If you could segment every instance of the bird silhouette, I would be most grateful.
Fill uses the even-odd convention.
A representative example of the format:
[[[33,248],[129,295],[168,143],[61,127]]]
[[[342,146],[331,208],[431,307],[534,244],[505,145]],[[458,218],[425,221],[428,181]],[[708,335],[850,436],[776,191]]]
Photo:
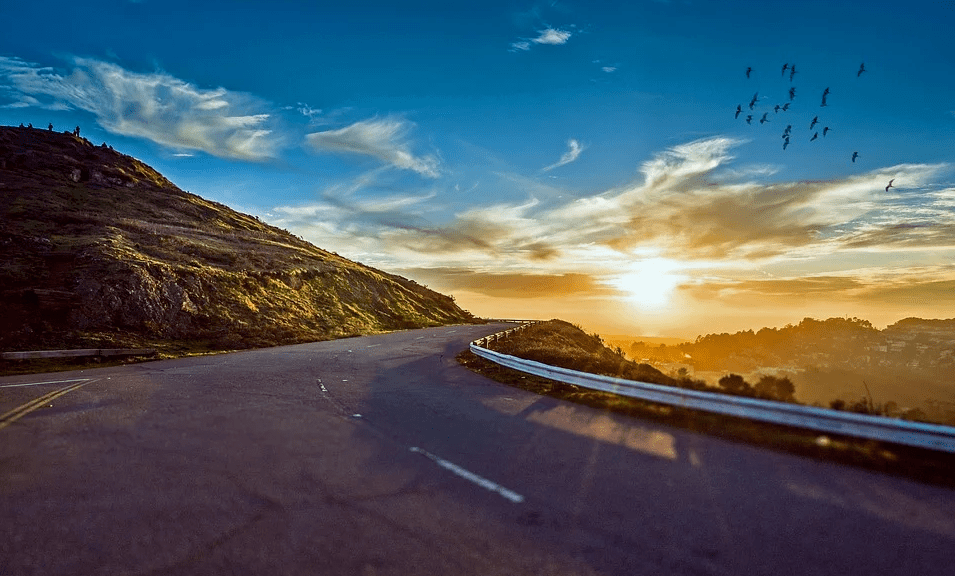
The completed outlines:
[[[789,137],[786,137],[783,144],[783,150],[786,150],[789,144],[790,144],[790,140]]]
[[[788,63],[784,63],[784,64],[782,67],[782,71],[781,75],[784,76],[786,72],[789,67],[789,65]]]
[[[826,107],[827,105],[827,97],[824,95],[821,102],[820,107]]]
[[[736,110],[734,118],[738,119],[739,116],[742,110],[741,105],[738,105]]]
[[[770,121],[767,119],[768,113],[769,112],[765,113],[764,114],[760,120],[760,124],[762,124]]]
[[[815,116],[810,125],[810,129],[813,129],[815,125],[819,122],[818,116]]]
[[[794,100],[796,90],[795,87],[791,87],[788,92],[789,96],[790,102]]]
[[[777,104],[777,105],[774,106],[774,113],[778,113],[781,107],[781,106]]]
[[[830,92],[830,88],[828,87],[824,89],[823,95],[824,97],[828,95]]]
[[[825,137],[830,129],[827,125],[823,130],[823,136]]]
[[[852,157],[852,161],[854,164],[856,160],[859,156],[859,153],[856,151],[854,151]]]
[[[857,73],[857,77],[861,76],[862,73],[866,71],[865,68],[864,63],[862,63],[861,62],[860,67]]]
[[[815,132],[813,136],[811,137],[810,142],[815,140],[817,139],[819,135],[818,132]]]
[[[790,68],[790,81],[792,82],[794,75],[796,72],[796,67],[794,63]]]
[[[753,116],[754,115],[748,115],[746,118],[746,120],[747,124],[751,124],[751,123]]]
[[[885,188],[885,192],[888,192],[889,188],[895,187],[893,185],[894,179],[891,179],[888,184]]]
[[[749,110],[753,110],[756,103],[758,99],[758,92],[756,92],[749,103]]]
[[[753,70],[753,68],[748,66],[745,73],[747,78],[750,78],[751,73]]]
[[[786,129],[784,131],[783,136],[784,138],[788,138],[790,133],[791,133],[792,125],[787,125]]]
[[[791,104],[787,102],[782,106],[782,110],[785,112],[788,112],[790,105]]]

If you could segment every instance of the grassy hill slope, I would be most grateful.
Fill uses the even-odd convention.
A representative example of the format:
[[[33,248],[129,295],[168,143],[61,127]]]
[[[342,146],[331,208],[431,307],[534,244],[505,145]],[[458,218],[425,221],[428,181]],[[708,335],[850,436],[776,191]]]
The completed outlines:
[[[350,261],[249,216],[183,191],[142,162],[68,133],[0,126],[0,349],[11,350],[59,347],[160,346],[186,342],[214,348],[238,348],[318,340],[379,331],[472,321],[471,315],[454,304],[453,298],[431,291],[410,280]]]

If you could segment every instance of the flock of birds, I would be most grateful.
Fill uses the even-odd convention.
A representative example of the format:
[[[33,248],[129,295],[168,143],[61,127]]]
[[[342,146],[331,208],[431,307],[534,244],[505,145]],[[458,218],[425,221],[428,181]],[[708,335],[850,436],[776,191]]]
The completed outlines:
[[[773,108],[774,116],[780,112],[788,112],[792,103],[796,97],[796,87],[791,86],[788,91],[788,101],[783,104],[776,104]],[[781,74],[784,79],[788,71],[790,84],[794,81],[797,70],[795,64],[783,63]],[[808,128],[813,133],[809,140],[811,142],[816,141],[820,135],[820,131],[815,128],[821,122],[819,116],[815,115]],[[783,143],[782,147],[784,151],[789,147],[792,136],[793,124],[788,124],[782,134]],[[755,111],[759,98],[758,90],[749,101],[748,108],[751,112]],[[827,86],[822,93],[820,107],[824,108],[828,106],[827,100],[831,90]],[[742,104],[737,104],[734,118],[739,119],[744,112]],[[759,119],[760,125],[770,122],[769,117],[769,112],[765,112]],[[745,122],[751,125],[756,115],[751,113],[745,116]],[[863,62],[855,75],[859,77],[867,71]],[[832,129],[824,125],[821,132],[824,139]],[[746,67],[745,75],[748,80],[754,71],[753,67]],[[860,154],[856,151],[852,153],[851,161],[855,163]],[[893,186],[891,181],[885,190]]]

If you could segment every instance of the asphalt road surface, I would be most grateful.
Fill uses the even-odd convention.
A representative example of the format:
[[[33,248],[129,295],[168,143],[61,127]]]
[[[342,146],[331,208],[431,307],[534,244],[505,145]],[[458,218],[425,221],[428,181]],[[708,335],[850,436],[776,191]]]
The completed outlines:
[[[544,574],[947,574],[955,564],[955,491],[689,433],[535,395],[490,381],[457,365],[453,357],[473,339],[500,329],[501,325],[450,327],[77,372],[0,378],[0,413],[12,413],[0,425],[0,574],[159,574],[343,574],[347,575]]]

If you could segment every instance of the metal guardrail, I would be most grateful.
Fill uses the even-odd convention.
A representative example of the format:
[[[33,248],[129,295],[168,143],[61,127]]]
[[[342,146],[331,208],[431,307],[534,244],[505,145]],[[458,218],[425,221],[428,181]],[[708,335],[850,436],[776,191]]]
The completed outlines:
[[[955,453],[955,427],[900,420],[884,417],[844,412],[809,406],[685,389],[582,372],[549,365],[489,350],[485,346],[528,325],[524,325],[476,340],[470,344],[471,351],[477,355],[506,367],[569,384],[664,404],[853,437],[876,440],[941,451]]]
[[[0,359],[7,360],[62,358],[90,357],[95,356],[99,357],[122,356],[151,356],[157,353],[156,349],[150,348],[145,349],[87,349],[65,350],[29,351],[15,352],[6,352],[0,353]]]

